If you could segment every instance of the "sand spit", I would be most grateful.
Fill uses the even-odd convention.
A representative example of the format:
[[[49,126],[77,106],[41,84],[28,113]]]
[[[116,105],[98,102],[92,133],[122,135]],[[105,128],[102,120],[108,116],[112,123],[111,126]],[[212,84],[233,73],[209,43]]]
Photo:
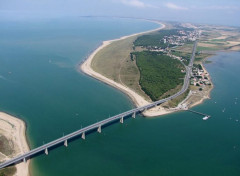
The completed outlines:
[[[13,146],[14,152],[10,157],[3,155],[2,156],[4,157],[1,157],[1,162],[7,160],[11,159],[11,158],[27,152],[29,151],[29,147],[27,142],[25,133],[26,129],[25,123],[21,120],[8,114],[1,112],[0,113],[0,134],[1,134],[7,138],[8,140],[13,142]],[[25,163],[21,163],[16,165],[17,171],[15,174],[15,176],[29,176],[29,160]]]
[[[122,37],[117,39],[105,41],[103,41],[102,45],[97,48],[81,65],[80,67],[82,71],[88,75],[97,79],[109,85],[118,89],[128,95],[137,107],[139,107],[152,103],[147,101],[141,96],[128,87],[122,84],[116,82],[108,78],[93,70],[91,66],[92,61],[95,55],[101,50],[115,41],[123,40],[129,37],[140,35],[160,30],[166,27],[165,24],[163,24],[157,21],[152,21],[161,25],[162,26],[156,29],[144,32],[134,34]],[[158,116],[178,111],[183,109],[184,106],[184,108],[188,108],[186,105],[188,104],[186,99],[181,103],[176,108],[166,109],[160,106],[150,109],[144,112],[143,113],[144,116],[151,117]],[[197,104],[194,105],[200,104],[207,97],[203,97],[201,101],[195,103]],[[186,97],[189,98],[189,97],[190,96]]]

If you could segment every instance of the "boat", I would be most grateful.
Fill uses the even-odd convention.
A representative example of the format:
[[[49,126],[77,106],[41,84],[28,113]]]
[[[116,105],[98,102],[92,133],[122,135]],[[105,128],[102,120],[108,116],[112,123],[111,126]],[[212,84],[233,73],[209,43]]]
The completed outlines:
[[[201,119],[206,120],[210,117],[210,116],[206,116]]]

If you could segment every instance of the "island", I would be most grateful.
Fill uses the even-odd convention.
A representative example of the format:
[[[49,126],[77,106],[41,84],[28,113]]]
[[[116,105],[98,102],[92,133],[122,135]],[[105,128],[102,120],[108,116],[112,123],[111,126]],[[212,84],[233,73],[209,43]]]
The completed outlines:
[[[207,58],[213,56],[218,51],[235,50],[239,50],[240,44],[240,34],[238,28],[222,26],[204,25],[199,25],[187,23],[152,21],[161,24],[160,28],[154,30],[127,36],[114,40],[104,41],[102,45],[93,52],[81,66],[81,70],[85,73],[103,82],[120,90],[130,97],[134,104],[138,107],[144,106],[155,101],[169,97],[180,91],[183,85],[184,77],[186,73],[186,67],[190,60],[193,50],[194,42],[198,41],[197,48],[188,90],[177,97],[158,106],[144,111],[143,115],[149,117],[157,116],[181,110],[185,110],[201,103],[206,99],[210,98],[210,93],[213,87],[210,75],[204,67],[204,63],[208,63]]]

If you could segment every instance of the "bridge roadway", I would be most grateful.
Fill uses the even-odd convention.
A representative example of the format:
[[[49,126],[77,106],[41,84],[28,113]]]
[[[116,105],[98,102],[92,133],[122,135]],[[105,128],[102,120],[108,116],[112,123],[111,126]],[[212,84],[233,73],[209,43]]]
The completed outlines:
[[[16,163],[22,162],[22,161],[26,162],[27,159],[38,153],[45,151],[46,154],[48,154],[48,149],[61,143],[62,143],[66,146],[67,146],[67,142],[68,140],[77,136],[82,135],[82,138],[85,139],[85,133],[92,130],[97,129],[100,134],[101,130],[101,126],[102,126],[120,119],[120,122],[123,123],[123,121],[124,117],[132,115],[135,118],[136,113],[140,113],[145,110],[149,109],[161,104],[177,97],[185,92],[188,88],[190,78],[192,70],[193,63],[195,56],[197,41],[195,41],[192,52],[192,55],[188,66],[186,66],[186,74],[184,80],[184,84],[181,90],[175,94],[167,98],[159,100],[144,106],[127,111],[117,115],[111,117],[93,124],[76,131],[53,141],[36,148],[26,153],[9,160],[5,162],[0,164],[0,169]]]

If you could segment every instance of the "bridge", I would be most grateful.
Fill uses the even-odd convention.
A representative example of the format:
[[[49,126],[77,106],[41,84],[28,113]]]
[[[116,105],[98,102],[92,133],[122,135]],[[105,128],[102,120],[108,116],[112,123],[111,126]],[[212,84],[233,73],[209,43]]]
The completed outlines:
[[[190,77],[192,72],[193,63],[195,56],[196,49],[197,45],[197,41],[195,41],[192,52],[192,55],[188,66],[185,66],[186,70],[186,74],[184,79],[184,83],[180,91],[173,95],[164,99],[159,100],[144,106],[133,109],[119,114],[93,124],[76,131],[41,146],[31,150],[28,152],[9,160],[5,162],[0,164],[0,169],[20,162],[26,162],[27,160],[28,159],[41,152],[45,152],[46,155],[48,155],[48,149],[52,147],[56,146],[60,144],[64,144],[67,148],[68,142],[68,140],[81,135],[82,140],[86,137],[85,133],[93,130],[97,130],[97,132],[101,133],[102,126],[119,120],[121,124],[122,123],[124,122],[124,118],[127,117],[132,116],[134,119],[137,113],[141,113],[146,110],[150,109],[159,105],[175,98],[182,94],[188,89]]]

